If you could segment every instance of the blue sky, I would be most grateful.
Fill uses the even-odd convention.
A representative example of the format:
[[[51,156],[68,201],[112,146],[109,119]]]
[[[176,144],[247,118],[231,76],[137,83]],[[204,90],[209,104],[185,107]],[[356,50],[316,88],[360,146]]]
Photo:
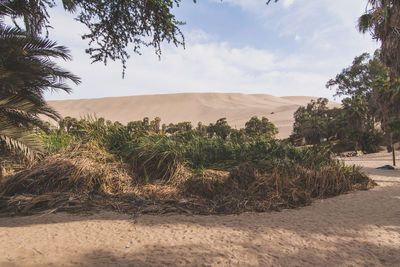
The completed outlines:
[[[73,16],[58,8],[51,11],[51,22],[54,28],[50,33],[50,38],[66,46],[71,50],[73,62],[59,62],[59,64],[82,78],[82,85],[73,86],[73,93],[48,93],[45,99],[72,99],[149,94],[158,94],[192,92],[235,92],[253,94],[269,94],[277,96],[297,95],[322,96],[332,99],[333,92],[325,88],[326,82],[351,63],[354,57],[366,52],[372,53],[379,45],[368,35],[361,35],[356,28],[357,18],[365,11],[366,0],[281,0],[276,4],[265,5],[265,0],[199,0],[196,5],[190,0],[183,0],[179,8],[175,8],[174,13],[178,19],[187,22],[181,28],[186,38],[186,49],[164,43],[160,61],[152,49],[143,48],[141,56],[133,54],[129,60],[125,79],[122,79],[122,68],[119,62],[109,62],[106,67],[101,63],[91,64],[89,56],[84,53],[87,43],[79,38],[86,28],[73,20]]]

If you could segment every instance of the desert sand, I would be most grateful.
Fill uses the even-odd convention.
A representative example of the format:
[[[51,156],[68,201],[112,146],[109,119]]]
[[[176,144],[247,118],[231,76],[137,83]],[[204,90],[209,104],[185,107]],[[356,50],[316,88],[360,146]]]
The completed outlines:
[[[400,266],[400,170],[389,171],[375,170],[376,167],[391,163],[389,153],[379,153],[356,158],[346,159],[347,163],[360,165],[380,185],[369,191],[358,191],[332,198],[316,201],[310,206],[278,212],[262,213],[245,213],[240,215],[218,216],[196,216],[184,215],[144,216],[134,217],[117,213],[107,212],[90,215],[75,215],[63,213],[37,215],[24,217],[0,218],[0,266],[189,266]]]
[[[231,126],[238,129],[242,128],[249,119],[253,116],[266,117],[278,127],[279,131],[278,138],[285,138],[290,135],[294,121],[293,114],[299,106],[305,106],[313,99],[318,97],[298,96],[280,97],[264,94],[257,94],[249,95],[237,93],[182,93],[180,94],[148,95],[71,100],[65,100],[49,101],[49,104],[53,107],[63,116],[69,116],[77,118],[82,118],[88,115],[99,117],[103,117],[112,121],[118,121],[125,123],[135,120],[141,120],[145,117],[152,119],[159,116],[165,124],[187,121],[191,122],[195,127],[199,121],[205,124],[214,123],[219,119],[225,117]],[[330,107],[339,106],[339,103],[331,102]]]

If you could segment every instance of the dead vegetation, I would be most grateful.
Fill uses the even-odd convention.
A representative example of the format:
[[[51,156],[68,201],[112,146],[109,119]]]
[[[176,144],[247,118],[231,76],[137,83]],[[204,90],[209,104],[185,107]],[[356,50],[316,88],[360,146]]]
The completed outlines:
[[[92,143],[79,146],[72,149],[68,149],[61,154],[50,156],[38,162],[29,168],[9,177],[1,186],[0,188],[3,195],[10,196],[18,194],[35,194],[39,195],[54,192],[90,192],[121,193],[129,189],[133,179],[122,162],[117,161],[115,157]]]
[[[167,180],[163,177],[150,183],[143,182],[129,165],[123,163],[94,144],[86,144],[67,150],[62,153],[47,157],[30,168],[12,175],[1,185],[0,206],[0,214],[7,215],[42,213],[61,211],[76,212],[85,212],[106,209],[135,214],[140,213],[162,214],[172,212],[194,214],[225,214],[249,211],[266,211],[297,207],[310,204],[313,199],[332,197],[356,189],[366,190],[375,184],[357,169],[340,165],[325,166],[315,169],[310,169],[294,163],[277,165],[270,171],[256,169],[251,163],[245,163],[228,171],[204,170],[191,170],[181,165],[177,165],[174,171],[174,175]]]

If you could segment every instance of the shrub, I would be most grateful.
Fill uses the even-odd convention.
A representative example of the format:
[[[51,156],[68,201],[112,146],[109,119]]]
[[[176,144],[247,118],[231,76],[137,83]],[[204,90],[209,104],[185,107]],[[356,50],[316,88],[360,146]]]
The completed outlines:
[[[45,151],[49,154],[53,154],[58,153],[62,151],[68,147],[74,146],[81,142],[81,140],[73,135],[71,135],[64,131],[51,130],[48,134],[43,131],[42,130],[39,134],[40,140],[42,141]]]
[[[152,182],[156,180],[162,180],[166,181],[174,177],[183,163],[183,157],[181,147],[177,142],[172,140],[165,136],[155,135],[150,135],[138,139],[130,145],[130,154],[128,158],[134,171],[138,173],[145,182]]]

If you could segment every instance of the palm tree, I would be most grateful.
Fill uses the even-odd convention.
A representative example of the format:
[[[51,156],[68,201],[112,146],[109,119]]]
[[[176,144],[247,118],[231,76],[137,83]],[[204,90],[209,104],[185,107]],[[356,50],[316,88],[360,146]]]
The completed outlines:
[[[358,24],[360,32],[364,33],[369,31],[374,39],[381,41],[381,56],[382,60],[396,75],[400,75],[400,0],[368,0],[368,3],[366,13],[359,18],[359,22]]]
[[[64,82],[68,79],[76,84],[80,82],[79,78],[69,72],[62,69],[49,59],[54,58],[61,58],[67,61],[71,59],[67,49],[47,39],[33,36],[28,36],[22,31],[16,28],[0,26],[0,90],[2,97],[22,97],[28,100],[36,106],[40,114],[56,119],[60,116],[50,107],[46,103],[43,96],[44,92],[48,90],[54,91],[59,90],[70,92],[70,87]]]
[[[32,155],[27,148],[30,147],[34,148],[37,146],[32,143],[32,139],[27,138],[27,133],[34,128],[39,128],[46,129],[46,124],[39,118],[40,114],[56,120],[60,118],[57,112],[48,105],[44,98],[44,92],[48,90],[62,90],[68,92],[72,89],[64,82],[69,80],[76,84],[80,82],[79,78],[57,66],[51,59],[58,58],[69,60],[70,56],[67,49],[47,39],[29,35],[17,28],[13,27],[7,27],[0,23],[0,128],[0,139],[7,144],[7,147],[11,149],[18,149],[26,155]]]

